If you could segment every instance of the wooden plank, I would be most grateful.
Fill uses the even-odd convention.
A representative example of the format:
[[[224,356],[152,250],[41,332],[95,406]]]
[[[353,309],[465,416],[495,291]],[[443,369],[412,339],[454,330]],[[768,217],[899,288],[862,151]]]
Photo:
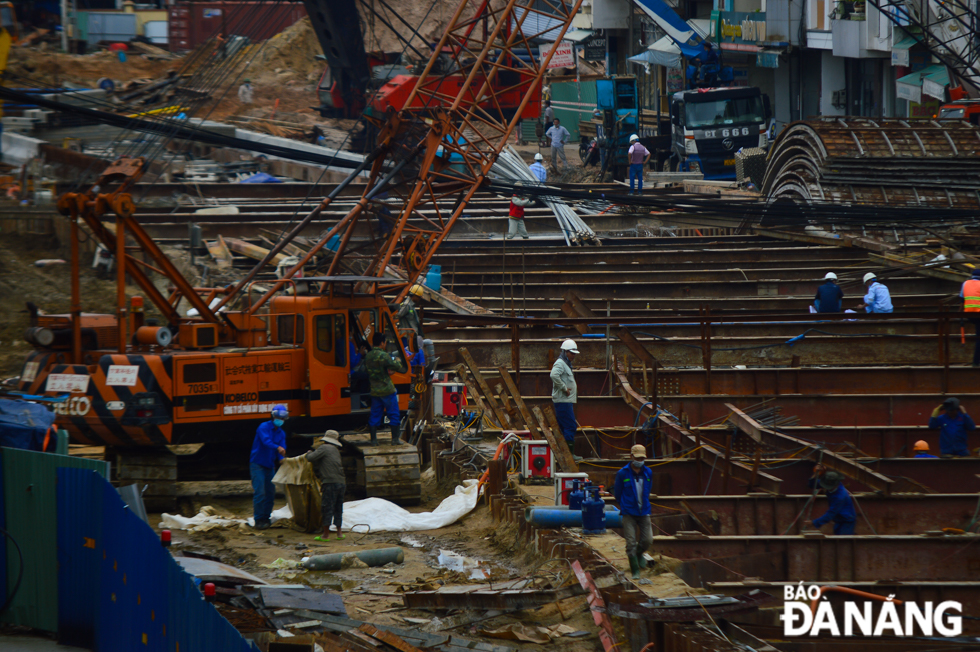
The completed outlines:
[[[463,347],[458,350],[483,396],[486,403],[503,429],[512,428],[509,417],[501,408],[498,403],[467,348]]]
[[[571,451],[570,451],[558,424],[556,415],[551,405],[544,405],[543,412],[551,428],[551,437],[545,436],[555,454],[557,461],[564,472],[569,472],[574,473],[579,471],[578,466]]]
[[[662,367],[658,360],[647,350],[645,346],[636,339],[628,329],[624,327],[617,332],[617,335],[626,346],[632,352],[639,358],[655,369]],[[569,291],[565,296],[566,302],[562,308],[563,312],[566,310],[565,305],[571,306],[575,314],[565,313],[571,317],[593,318],[597,316],[577,297],[574,292]],[[582,331],[576,324],[576,329],[583,334],[588,331]]]
[[[243,240],[233,238],[229,238],[224,240],[230,250],[252,259],[262,261],[268,254],[270,250],[249,243]],[[270,262],[273,265],[277,265],[289,256],[279,253],[274,256]]]
[[[212,242],[206,242],[206,246],[211,256],[216,263],[219,269],[224,270],[232,268],[233,259],[232,255],[227,246],[222,236],[219,234],[217,240]]]
[[[303,257],[307,253],[289,242],[283,247],[282,251],[290,256]],[[259,234],[259,239],[264,243],[269,246],[270,250],[276,245],[276,242],[262,234]]]
[[[530,433],[532,439],[540,439],[540,430],[531,412],[523,400],[518,388],[508,371],[503,367],[498,367],[498,370],[501,375],[501,379],[513,398],[518,411]]]
[[[546,419],[540,407],[534,406],[532,409],[532,414],[534,415],[536,422],[544,437],[550,441],[549,436],[551,436],[551,431]]]
[[[467,388],[467,398],[472,399],[478,408],[488,415],[492,415],[492,412],[484,400],[477,386],[468,373],[465,365],[461,363],[457,365],[456,371],[458,378]]]
[[[368,623],[364,623],[360,625],[359,630],[364,633],[395,648],[400,652],[422,652],[420,649],[410,644],[400,637],[389,631],[379,629]]]
[[[571,318],[576,318],[584,316],[577,312],[573,303],[567,300],[562,306],[562,312],[567,316]],[[590,334],[590,328],[588,324],[580,323],[576,323],[572,326],[582,335]]]

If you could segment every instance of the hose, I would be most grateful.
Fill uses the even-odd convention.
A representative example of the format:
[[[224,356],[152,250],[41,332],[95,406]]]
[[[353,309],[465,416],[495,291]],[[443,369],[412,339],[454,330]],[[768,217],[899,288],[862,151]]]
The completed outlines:
[[[505,445],[520,441],[519,437],[513,433],[509,433],[498,445],[494,454],[491,460],[498,460],[501,453]],[[489,475],[489,469],[486,469],[479,479],[478,484],[477,495],[479,495],[480,487],[488,481]]]

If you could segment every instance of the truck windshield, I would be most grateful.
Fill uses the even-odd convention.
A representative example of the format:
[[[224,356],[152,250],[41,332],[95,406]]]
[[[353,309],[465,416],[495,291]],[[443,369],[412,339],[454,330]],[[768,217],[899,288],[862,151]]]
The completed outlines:
[[[764,110],[761,97],[752,97],[750,98],[733,98],[704,102],[686,103],[686,126],[689,130],[709,126],[740,124],[764,121]]]

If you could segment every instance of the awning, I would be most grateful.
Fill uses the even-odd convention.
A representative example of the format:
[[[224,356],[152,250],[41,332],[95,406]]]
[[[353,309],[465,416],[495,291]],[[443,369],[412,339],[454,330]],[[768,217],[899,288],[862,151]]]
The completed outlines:
[[[683,66],[680,48],[670,36],[665,36],[652,44],[643,52],[628,59],[629,61],[640,64],[649,64],[660,65],[672,69],[681,69]],[[693,34],[706,34],[710,28],[710,19],[693,19],[688,22]]]
[[[891,49],[891,62],[893,66],[909,66],[909,50],[919,43],[914,37],[906,36],[894,43]]]
[[[568,31],[564,36],[563,40],[575,43],[579,43],[586,40],[592,36],[594,32],[593,30],[585,30],[577,29]]]
[[[676,43],[681,53],[688,58],[693,58],[703,52],[700,45],[708,31],[698,32],[687,22],[683,21],[673,9],[663,0],[634,0],[637,5]]]
[[[898,98],[918,103],[923,102],[922,93],[941,100],[945,100],[945,89],[949,82],[949,76],[946,67],[942,65],[933,65],[896,80],[896,94]]]

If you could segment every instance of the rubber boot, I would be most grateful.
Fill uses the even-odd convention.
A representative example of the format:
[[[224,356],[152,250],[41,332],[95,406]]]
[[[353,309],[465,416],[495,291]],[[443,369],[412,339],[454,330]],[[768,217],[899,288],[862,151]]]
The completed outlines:
[[[398,445],[401,443],[400,436],[400,423],[396,425],[394,424],[391,425],[392,445]]]
[[[377,437],[377,428],[369,425],[370,437],[370,443],[373,447],[379,445]]]
[[[628,557],[631,573],[631,579],[640,579],[640,568],[638,559],[634,556],[630,555]]]
[[[648,563],[644,556],[642,552],[637,554],[636,559],[637,557],[638,564],[641,569],[645,569],[648,568]]]

